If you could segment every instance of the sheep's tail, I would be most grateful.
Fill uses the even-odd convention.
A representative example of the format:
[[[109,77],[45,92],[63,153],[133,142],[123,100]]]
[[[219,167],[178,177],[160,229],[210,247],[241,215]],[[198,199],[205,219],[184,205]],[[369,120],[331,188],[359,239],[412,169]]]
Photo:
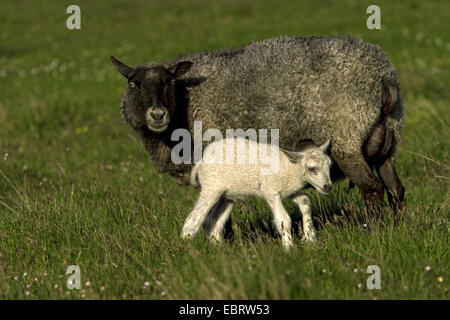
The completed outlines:
[[[191,172],[191,176],[190,179],[191,185],[195,186],[199,186],[198,176],[197,176],[199,168],[201,163],[199,161],[193,168]]]
[[[403,106],[401,97],[399,93],[399,89],[398,84],[395,78],[385,78],[382,82],[382,86],[381,109],[380,118],[377,125],[374,127],[365,144],[365,150],[367,157],[375,159],[383,159],[387,157],[394,156],[398,145],[403,124]]]
[[[387,129],[391,132],[392,138],[392,142],[390,150],[390,154],[395,156],[398,145],[400,141],[402,128],[403,128],[404,117],[403,110],[403,104],[401,96],[398,82],[397,77],[391,77],[383,82],[383,96],[382,100],[383,106],[383,113],[384,113],[382,122],[384,123]]]
[[[390,115],[395,112],[397,105],[399,104],[398,85],[387,80],[384,80],[382,83],[383,88],[382,97],[382,113],[385,117],[386,116]]]

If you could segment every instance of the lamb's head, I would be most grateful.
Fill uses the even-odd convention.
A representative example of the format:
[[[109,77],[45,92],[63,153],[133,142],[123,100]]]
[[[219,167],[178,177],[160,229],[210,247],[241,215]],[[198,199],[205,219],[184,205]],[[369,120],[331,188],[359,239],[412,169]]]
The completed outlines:
[[[332,163],[330,157],[326,153],[330,144],[329,140],[319,147],[313,147],[306,150],[300,153],[302,156],[300,162],[302,173],[304,179],[321,193],[326,194],[331,190],[332,183],[330,177],[330,168]]]
[[[112,56],[110,58],[112,63],[115,67],[128,81],[127,89],[124,95],[126,110],[121,111],[126,113],[124,116],[131,126],[135,128],[140,128],[144,126],[154,132],[159,133],[166,130],[175,111],[175,84],[176,78],[186,73],[191,67],[193,63],[186,61],[180,62],[168,67],[162,64],[150,63],[139,65],[135,68],[129,67]]]

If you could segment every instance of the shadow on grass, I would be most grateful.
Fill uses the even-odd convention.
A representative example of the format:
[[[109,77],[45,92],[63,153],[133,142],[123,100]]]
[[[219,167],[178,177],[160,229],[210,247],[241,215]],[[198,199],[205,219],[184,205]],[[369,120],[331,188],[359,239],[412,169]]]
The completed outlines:
[[[384,226],[391,225],[394,220],[394,215],[392,211],[386,203],[379,216],[369,216],[366,211],[364,202],[358,190],[354,189],[350,190],[345,186],[340,185],[329,195],[325,197],[313,192],[308,192],[311,202],[313,223],[316,230],[320,230],[331,224],[336,229],[342,229],[350,227],[363,227],[369,229],[378,229]],[[232,219],[233,236],[229,240],[238,236],[245,241],[253,241],[258,238],[274,238],[279,237],[272,223],[273,219],[272,212],[266,203],[260,199],[252,198],[237,204],[233,210]],[[301,212],[294,202],[286,200],[282,202],[292,221],[292,232],[301,237],[303,233]]]

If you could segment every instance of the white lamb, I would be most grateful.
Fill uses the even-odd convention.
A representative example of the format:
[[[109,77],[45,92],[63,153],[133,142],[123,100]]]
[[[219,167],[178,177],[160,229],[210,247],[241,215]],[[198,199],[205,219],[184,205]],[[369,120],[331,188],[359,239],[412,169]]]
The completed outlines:
[[[329,145],[329,141],[318,147],[310,147],[301,152],[293,152],[281,149],[273,145],[266,145],[242,138],[227,138],[212,143],[205,149],[203,160],[195,165],[191,174],[191,183],[201,185],[201,191],[194,208],[186,220],[182,232],[182,238],[193,237],[204,223],[207,238],[218,242],[222,241],[224,225],[231,213],[235,200],[242,199],[251,195],[264,198],[272,210],[274,217],[274,224],[282,239],[283,246],[288,249],[292,247],[291,226],[291,220],[282,204],[282,199],[288,197],[297,204],[302,214],[304,236],[303,240],[312,242],[316,239],[311,217],[311,204],[309,198],[301,191],[309,184],[316,188],[320,193],[327,194],[331,189],[330,170],[331,160],[325,153]],[[266,157],[278,154],[277,172],[270,174],[264,173],[266,162],[262,161],[266,149]],[[232,145],[231,154],[233,149],[236,160],[244,152],[246,161],[220,161],[211,161],[219,155],[230,154],[230,147],[227,154],[227,146]],[[250,158],[258,150],[259,157]]]

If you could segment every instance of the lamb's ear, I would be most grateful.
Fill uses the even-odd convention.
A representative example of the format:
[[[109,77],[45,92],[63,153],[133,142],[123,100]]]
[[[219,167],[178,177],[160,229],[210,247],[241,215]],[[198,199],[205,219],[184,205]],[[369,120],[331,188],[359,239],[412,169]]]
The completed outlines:
[[[183,75],[189,71],[193,64],[192,62],[186,61],[182,61],[166,69],[175,77],[178,77]]]
[[[124,77],[128,79],[129,77],[129,76],[133,70],[133,68],[126,65],[117,59],[113,56],[110,56],[110,59],[115,68],[119,71],[119,73],[123,75]]]
[[[296,152],[287,150],[280,148],[280,151],[282,151],[292,163],[299,163],[299,162],[304,156],[305,155],[304,152]]]
[[[323,144],[319,147],[325,154],[329,149],[330,145],[331,145],[330,140],[328,140]]]

